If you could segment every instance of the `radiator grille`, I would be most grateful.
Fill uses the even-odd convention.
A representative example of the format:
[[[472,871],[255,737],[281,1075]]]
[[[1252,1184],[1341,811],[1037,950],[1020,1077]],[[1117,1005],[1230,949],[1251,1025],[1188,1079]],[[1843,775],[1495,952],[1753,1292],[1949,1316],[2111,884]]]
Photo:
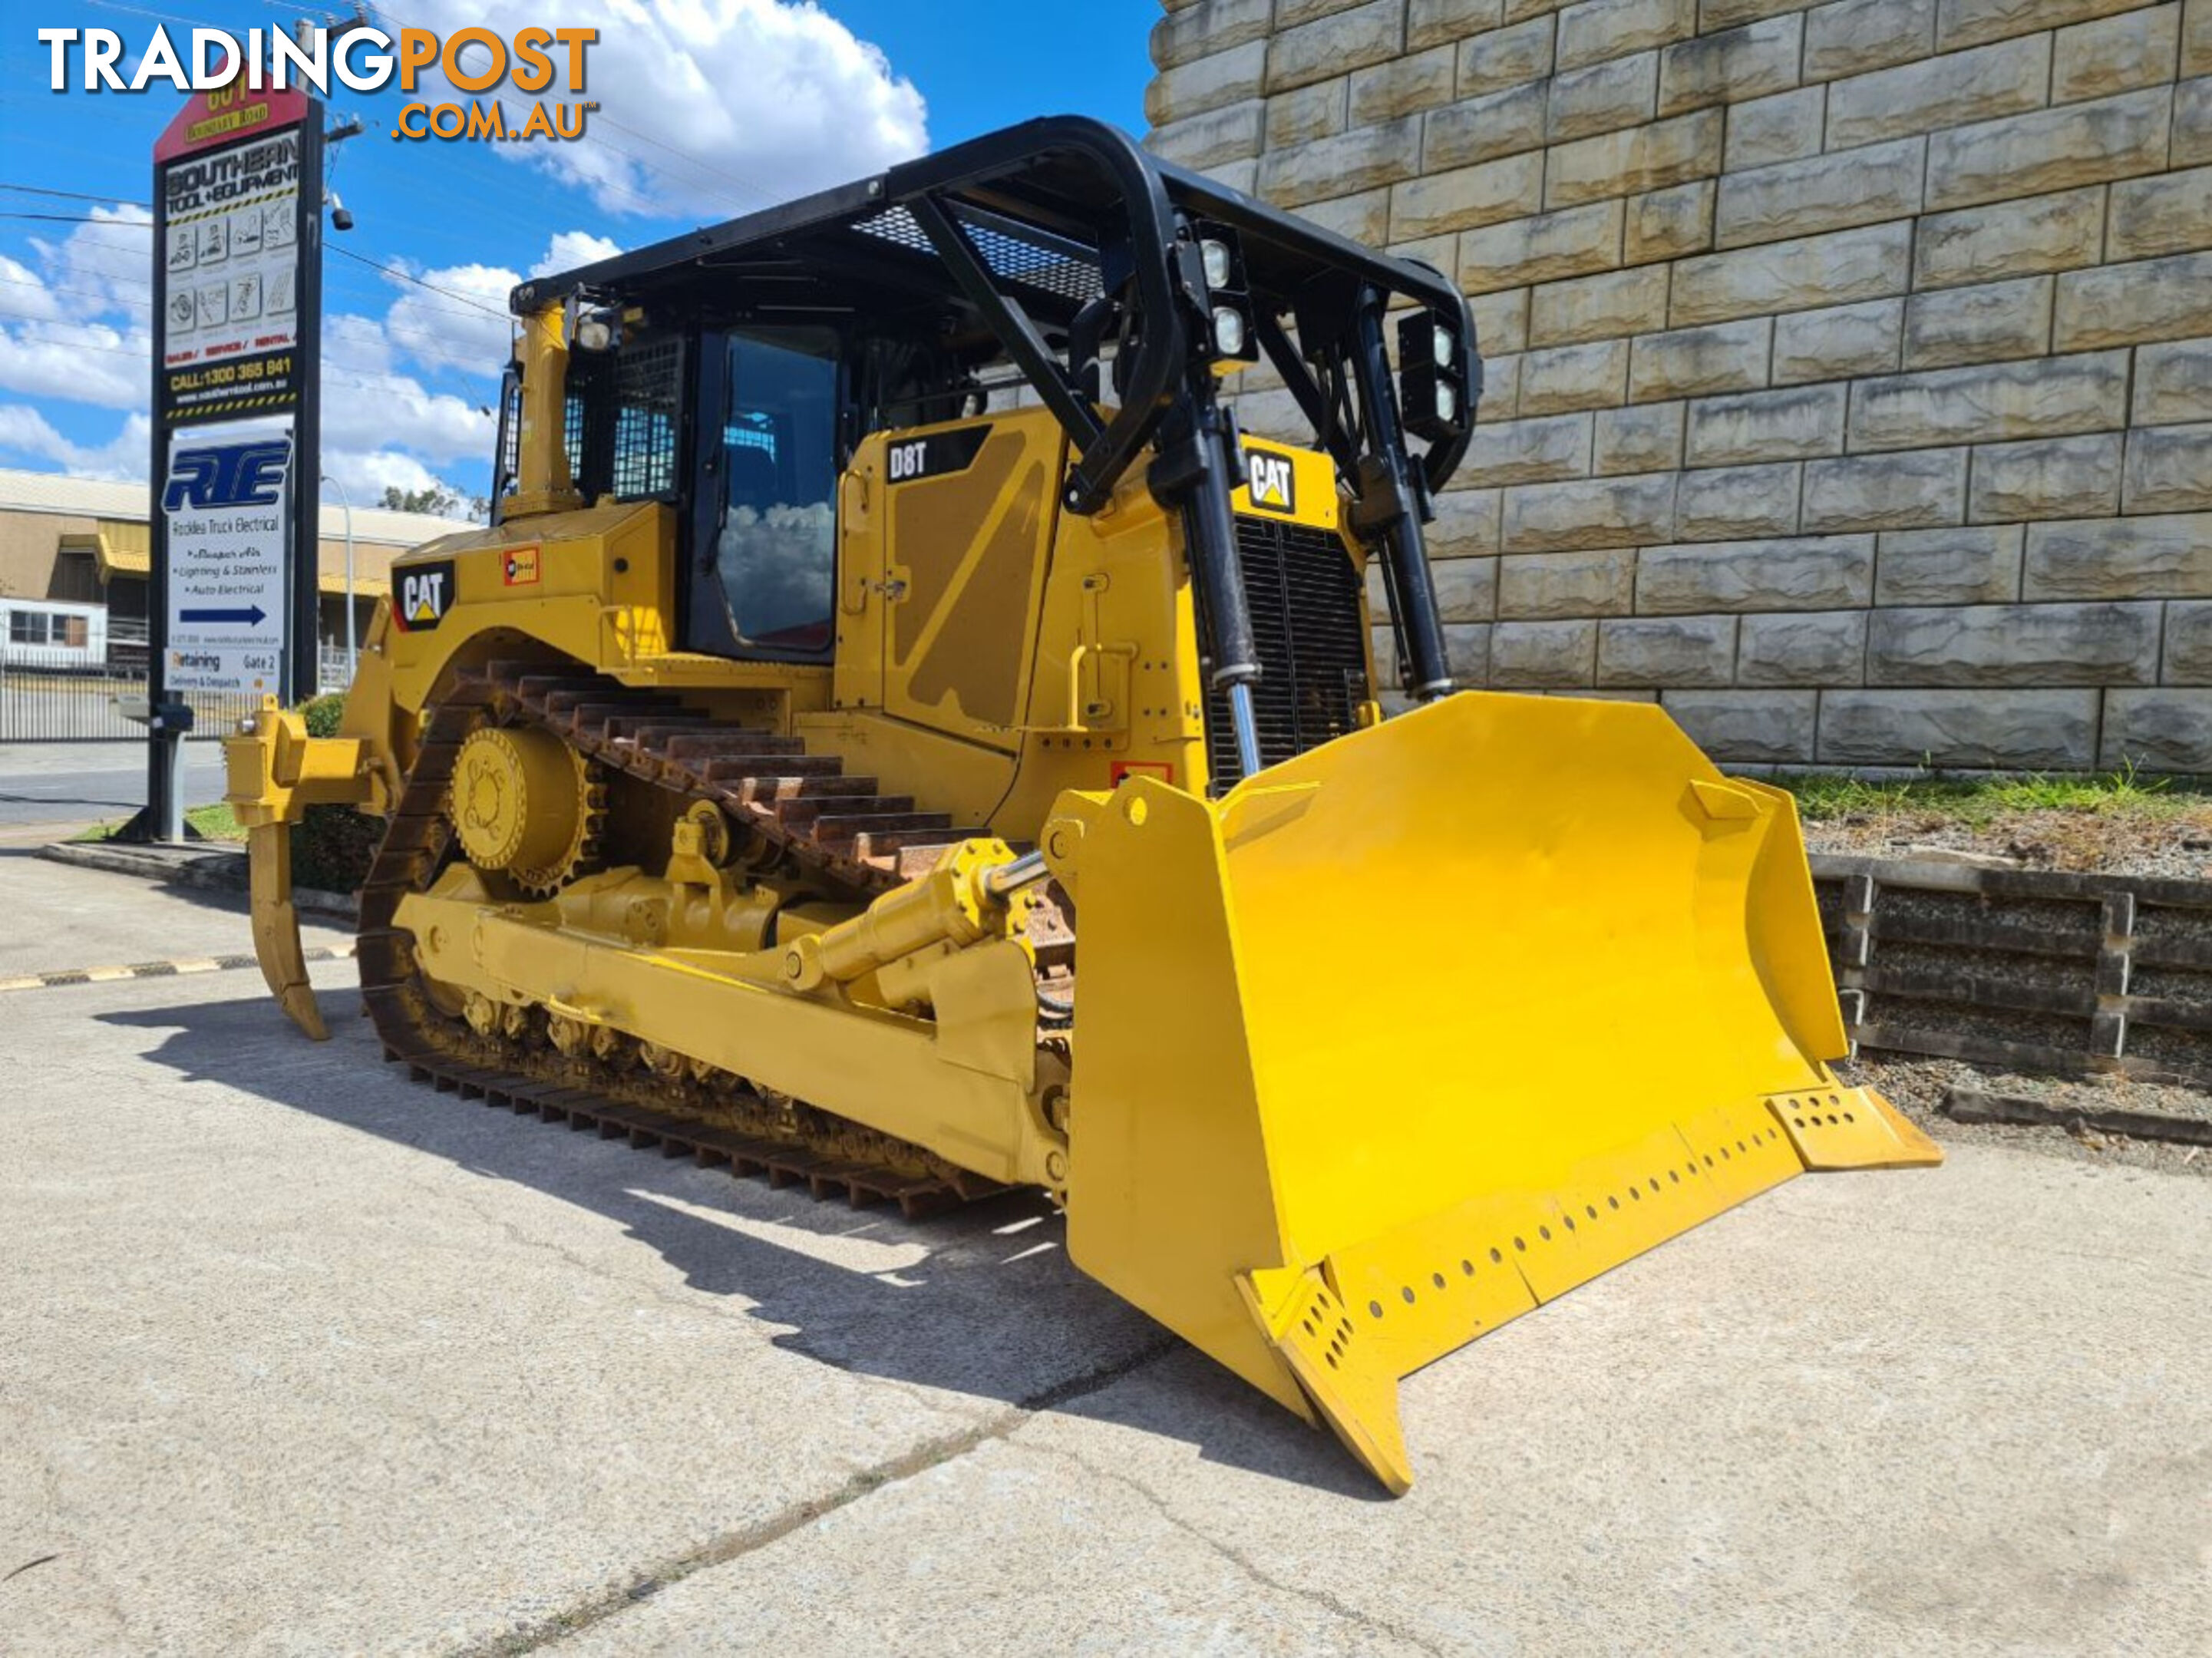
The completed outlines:
[[[1255,517],[1238,518],[1238,544],[1263,676],[1253,695],[1261,762],[1272,767],[1355,728],[1358,706],[1370,699],[1360,579],[1343,544],[1330,531]],[[1207,695],[1206,726],[1209,767],[1218,787],[1239,777],[1227,691],[1215,689]]]

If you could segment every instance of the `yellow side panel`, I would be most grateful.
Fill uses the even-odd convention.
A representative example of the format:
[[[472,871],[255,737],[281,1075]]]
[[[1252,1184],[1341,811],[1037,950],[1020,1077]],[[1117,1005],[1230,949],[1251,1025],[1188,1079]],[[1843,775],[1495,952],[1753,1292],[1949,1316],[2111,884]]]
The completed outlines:
[[[872,495],[880,489],[885,504],[873,517],[885,546],[878,595],[883,604],[884,708],[892,715],[1011,751],[1026,714],[1040,598],[1056,522],[1066,440],[1056,421],[1045,410],[1030,409],[965,422],[877,435],[866,445],[851,470]]]
[[[347,729],[371,733],[392,727],[392,709],[410,714],[426,704],[451,671],[495,659],[555,652],[625,683],[684,691],[744,693],[738,705],[750,717],[787,708],[817,708],[829,701],[830,673],[827,667],[733,660],[680,650],[677,626],[676,512],[663,502],[609,503],[574,511],[544,513],[432,544],[393,564],[393,598],[380,610],[347,714]]]
[[[586,663],[614,670],[669,653],[675,647],[674,513],[665,506],[647,502],[540,515],[437,542],[393,563],[392,630],[386,644],[403,695],[415,689],[479,635],[499,629],[528,635]]]

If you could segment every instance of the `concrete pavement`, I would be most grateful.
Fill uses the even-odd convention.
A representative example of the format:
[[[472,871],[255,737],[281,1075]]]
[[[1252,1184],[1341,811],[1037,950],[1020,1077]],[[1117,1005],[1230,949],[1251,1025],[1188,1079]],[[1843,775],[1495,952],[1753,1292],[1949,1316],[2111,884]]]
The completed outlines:
[[[0,744],[0,823],[87,823],[128,817],[145,803],[147,754],[143,742],[52,744]],[[220,800],[224,791],[220,744],[191,740],[182,744],[185,805],[191,808]]]
[[[923,1224],[833,1206],[430,1093],[378,1063],[343,963],[317,969],[335,1039],[320,1048],[295,1038],[245,972],[0,996],[8,1154],[0,1169],[0,1653],[992,1652],[2203,1652],[2212,1612],[2212,1186],[1967,1145],[1941,1171],[1801,1179],[1423,1371],[1403,1391],[1417,1488],[1389,1503],[1337,1450],[1075,1274],[1041,1205],[1012,1198]],[[146,946],[207,937],[209,908],[164,888],[40,864],[0,895],[0,915],[71,944],[125,924]],[[74,937],[42,919],[75,905]]]
[[[245,895],[189,890],[99,872],[60,865],[35,855],[51,832],[18,828],[0,832],[0,979],[46,971],[128,965],[164,959],[228,956],[252,950]],[[350,938],[350,931],[313,922],[302,926],[303,942],[312,945],[335,945]]]

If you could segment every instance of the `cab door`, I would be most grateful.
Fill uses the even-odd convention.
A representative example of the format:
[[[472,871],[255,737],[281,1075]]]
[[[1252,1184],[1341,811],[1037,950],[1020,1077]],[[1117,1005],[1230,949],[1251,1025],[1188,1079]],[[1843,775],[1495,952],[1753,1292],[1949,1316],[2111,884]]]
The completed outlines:
[[[705,337],[698,374],[700,479],[694,518],[692,604],[686,636],[692,647],[739,659],[829,664],[836,650],[839,479],[836,452],[841,392],[840,339],[831,330],[811,326],[759,325]]]
[[[1066,465],[1064,433],[1048,410],[1033,409],[878,435],[867,444],[854,471],[863,480],[874,523],[873,555],[847,543],[852,568],[871,574],[844,589],[846,604],[872,601],[860,614],[880,665],[880,706],[894,716],[1011,753],[1018,750],[1029,710],[1039,606],[1058,517],[1058,483]]]

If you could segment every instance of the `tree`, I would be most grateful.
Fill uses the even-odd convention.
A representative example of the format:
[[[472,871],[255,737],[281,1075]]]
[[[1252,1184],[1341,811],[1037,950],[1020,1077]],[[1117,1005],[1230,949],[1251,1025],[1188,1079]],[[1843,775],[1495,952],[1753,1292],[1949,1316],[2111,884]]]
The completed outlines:
[[[397,486],[387,486],[384,490],[381,504],[385,509],[444,517],[452,516],[462,503],[459,496],[434,484],[418,490],[404,490]]]

